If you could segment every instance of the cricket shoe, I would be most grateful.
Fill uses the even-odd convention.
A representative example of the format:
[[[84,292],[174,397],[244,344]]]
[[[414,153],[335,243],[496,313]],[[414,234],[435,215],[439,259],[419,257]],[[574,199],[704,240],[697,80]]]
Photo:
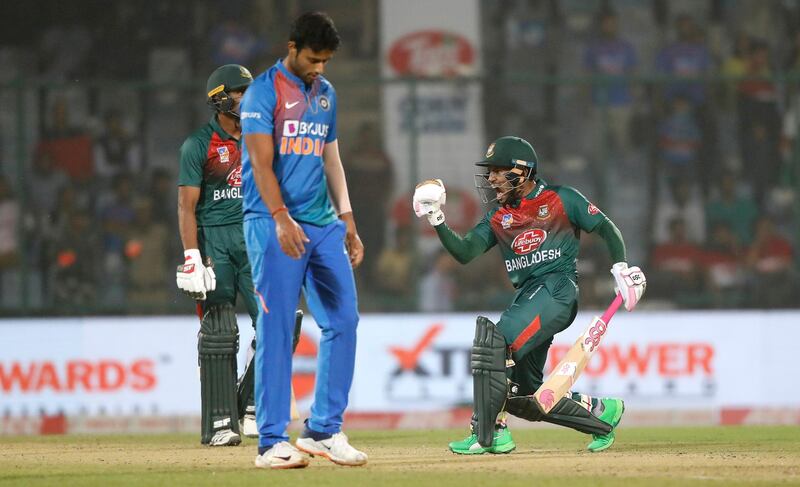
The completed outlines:
[[[599,452],[607,449],[612,446],[615,440],[615,430],[620,421],[624,411],[624,403],[621,399],[609,398],[602,398],[604,410],[598,418],[612,426],[612,431],[604,435],[599,435],[593,434],[593,440],[586,448],[591,452]]]
[[[258,468],[280,469],[303,468],[307,467],[310,461],[309,456],[302,452],[286,441],[282,441],[274,445],[263,453],[256,456],[254,464]]]
[[[235,446],[241,444],[241,439],[240,435],[234,432],[230,429],[223,429],[217,431],[211,439],[208,444],[210,446]]]
[[[514,450],[516,446],[510,431],[507,427],[500,427],[495,429],[492,445],[487,448],[480,445],[476,434],[472,434],[463,440],[449,443],[448,447],[453,453],[463,455],[477,455],[487,453],[499,454],[508,453]]]
[[[307,426],[301,437],[296,440],[295,444],[299,450],[307,453],[312,456],[318,455],[326,458],[339,465],[350,466],[360,466],[366,464],[368,459],[367,454],[356,449],[350,445],[347,436],[342,432],[335,433],[324,439],[320,438],[322,434],[315,432],[311,432]],[[319,439],[314,439],[312,435],[317,437]]]
[[[245,437],[252,438],[258,438],[259,434],[258,427],[256,421],[255,410],[254,406],[248,406],[244,415],[242,419],[240,429]]]

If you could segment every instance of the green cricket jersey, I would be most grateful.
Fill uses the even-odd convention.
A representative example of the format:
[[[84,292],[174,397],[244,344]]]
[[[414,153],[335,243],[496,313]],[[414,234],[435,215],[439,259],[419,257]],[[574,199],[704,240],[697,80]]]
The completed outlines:
[[[200,195],[196,210],[197,226],[214,226],[242,223],[241,158],[241,142],[225,132],[218,123],[215,115],[208,123],[191,134],[182,145],[180,151],[180,168],[178,180],[178,186],[191,186],[200,188]]]
[[[516,207],[504,206],[490,210],[466,237],[475,240],[475,236],[485,244],[484,252],[499,244],[508,274],[515,289],[528,282],[534,282],[547,274],[560,273],[577,276],[576,261],[578,253],[580,230],[591,232],[608,218],[579,192],[568,186],[553,186],[540,179],[532,191]]]

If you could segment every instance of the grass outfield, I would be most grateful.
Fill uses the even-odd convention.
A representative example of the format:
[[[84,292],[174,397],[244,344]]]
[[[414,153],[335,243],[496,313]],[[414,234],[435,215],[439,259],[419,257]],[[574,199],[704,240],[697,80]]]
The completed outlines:
[[[618,431],[617,442],[609,451],[593,454],[583,451],[588,436],[561,429],[526,429],[513,432],[519,449],[509,455],[455,456],[446,450],[446,442],[464,437],[464,431],[352,431],[351,442],[371,455],[369,465],[359,468],[335,466],[326,460],[315,458],[306,470],[265,471],[253,468],[256,440],[246,440],[243,446],[214,449],[200,446],[195,435],[138,436],[134,435],[88,436],[0,437],[0,485],[29,486],[128,486],[163,485],[254,486],[259,485],[300,487],[345,486],[384,486],[441,487],[475,485],[490,487],[594,486],[721,485],[800,485],[800,427],[718,427],[714,428],[624,428]]]

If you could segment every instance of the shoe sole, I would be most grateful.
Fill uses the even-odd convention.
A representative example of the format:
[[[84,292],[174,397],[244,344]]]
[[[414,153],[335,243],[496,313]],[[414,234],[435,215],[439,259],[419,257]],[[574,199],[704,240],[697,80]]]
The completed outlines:
[[[237,446],[241,444],[241,438],[237,439],[235,439],[223,444],[213,444],[209,443],[208,446],[211,447],[218,447],[233,446]]]
[[[307,459],[303,462],[299,462],[290,464],[278,465],[263,465],[256,461],[255,466],[256,468],[267,469],[287,469],[304,468],[309,465],[309,460]]]
[[[494,447],[490,450],[490,453],[499,454],[506,454],[511,452],[515,450],[517,448],[516,447],[515,443],[509,443],[511,444],[506,444],[502,446]]]
[[[479,455],[483,454],[490,453],[489,450],[485,449],[472,451],[466,450],[468,451],[457,451],[451,448],[447,448],[454,454],[459,455]]]
[[[309,455],[313,458],[314,456],[318,456],[323,457],[336,464],[342,466],[362,466],[366,464],[367,460],[358,463],[352,462],[347,462],[336,457],[331,456],[329,453],[322,451],[315,451],[302,447],[299,443],[295,443],[295,447],[299,450]]]

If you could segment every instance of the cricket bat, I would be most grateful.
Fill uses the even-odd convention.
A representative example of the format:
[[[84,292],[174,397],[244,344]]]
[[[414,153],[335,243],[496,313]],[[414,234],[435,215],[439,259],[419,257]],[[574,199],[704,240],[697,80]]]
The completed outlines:
[[[608,327],[610,320],[623,302],[622,296],[618,293],[601,317],[595,316],[585,331],[578,339],[559,363],[553,370],[547,379],[533,395],[537,405],[543,414],[548,414],[558,401],[568,393],[586,366],[598,346]]]

